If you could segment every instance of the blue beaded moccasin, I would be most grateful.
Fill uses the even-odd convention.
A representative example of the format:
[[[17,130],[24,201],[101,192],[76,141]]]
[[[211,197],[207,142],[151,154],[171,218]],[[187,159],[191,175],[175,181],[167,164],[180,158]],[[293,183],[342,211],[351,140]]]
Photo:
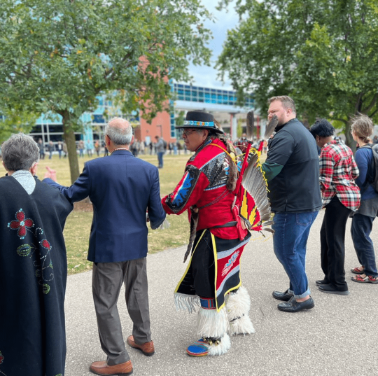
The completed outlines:
[[[187,351],[188,355],[196,357],[199,357],[208,355],[209,351],[208,346],[205,344],[207,343],[204,339],[200,339],[188,347],[186,351]]]

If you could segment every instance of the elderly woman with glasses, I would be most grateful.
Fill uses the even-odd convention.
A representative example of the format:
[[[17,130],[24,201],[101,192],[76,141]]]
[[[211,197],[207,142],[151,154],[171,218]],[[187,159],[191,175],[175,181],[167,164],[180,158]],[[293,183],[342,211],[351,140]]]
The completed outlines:
[[[65,221],[72,208],[68,200],[55,189],[40,181],[35,176],[39,153],[38,145],[32,138],[21,133],[12,136],[2,145],[3,163],[8,175],[0,179],[0,283],[1,299],[0,320],[1,326],[0,333],[0,374],[11,376],[31,375],[35,376],[64,374],[66,349],[64,314],[64,299],[67,275],[66,251],[63,235]]]

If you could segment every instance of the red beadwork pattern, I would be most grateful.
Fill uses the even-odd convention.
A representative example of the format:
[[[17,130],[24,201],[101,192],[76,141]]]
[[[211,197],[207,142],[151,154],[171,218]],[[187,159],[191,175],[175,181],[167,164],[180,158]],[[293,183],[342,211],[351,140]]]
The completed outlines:
[[[50,249],[51,247],[50,243],[46,240],[48,239],[43,239],[40,243],[41,245],[47,249]]]
[[[25,219],[25,214],[21,209],[15,214],[16,220],[11,221],[8,225],[8,227],[14,230],[18,230],[17,235],[22,239],[26,236],[27,230],[27,229],[32,227],[35,225],[34,224],[33,220],[29,219]]]

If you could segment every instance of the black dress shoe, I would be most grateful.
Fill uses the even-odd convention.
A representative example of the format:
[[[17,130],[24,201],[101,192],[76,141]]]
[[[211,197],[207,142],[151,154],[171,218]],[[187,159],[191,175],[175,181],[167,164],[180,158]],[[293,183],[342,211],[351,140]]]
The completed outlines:
[[[318,287],[321,292],[333,294],[344,295],[349,295],[349,291],[347,290],[339,290],[334,286],[330,284],[327,284],[323,285],[319,285]]]
[[[291,292],[289,292],[289,290],[284,291],[286,292],[273,291],[272,296],[276,299],[282,301],[288,301],[295,295]]]
[[[288,312],[292,313],[314,308],[314,302],[311,296],[309,299],[302,302],[298,302],[294,299],[292,299],[288,302],[284,303],[281,303],[277,306],[280,311]]]
[[[322,285],[331,283],[326,279],[322,279],[324,280],[316,280],[316,285]]]

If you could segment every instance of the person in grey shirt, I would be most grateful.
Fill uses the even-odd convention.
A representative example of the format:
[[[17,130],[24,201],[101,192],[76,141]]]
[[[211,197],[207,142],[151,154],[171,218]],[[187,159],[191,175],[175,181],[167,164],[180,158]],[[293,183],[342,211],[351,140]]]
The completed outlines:
[[[156,136],[155,135],[156,142],[156,146],[155,144],[156,151],[158,158],[158,168],[163,168],[163,156],[166,150],[166,144],[162,137]]]

